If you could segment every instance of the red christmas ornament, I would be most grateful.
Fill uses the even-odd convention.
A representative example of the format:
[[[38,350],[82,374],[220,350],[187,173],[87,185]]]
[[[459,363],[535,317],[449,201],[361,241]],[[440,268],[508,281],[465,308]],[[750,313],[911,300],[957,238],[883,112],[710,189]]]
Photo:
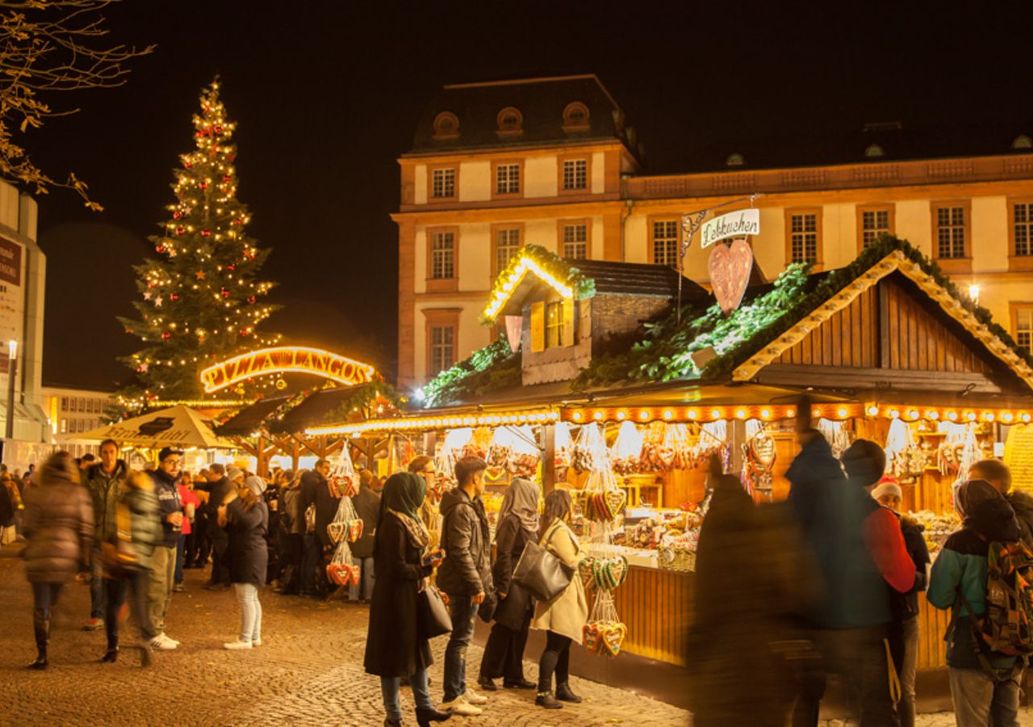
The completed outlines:
[[[224,182],[228,182],[232,181],[232,176],[230,175],[224,175],[223,180]]]
[[[193,166],[191,162],[184,162],[184,167],[187,169],[189,169]]]
[[[212,233],[208,230],[202,230],[201,233],[200,233],[202,237],[210,237]]]
[[[207,189],[208,185],[206,182],[200,182],[199,185],[200,189],[203,190]]]
[[[162,340],[167,341],[171,338],[171,332],[167,331],[165,331],[161,334]]]
[[[185,232],[185,228],[181,226],[177,226],[175,232],[176,236],[183,235]]]
[[[257,300],[256,296],[252,295],[247,297],[247,302],[250,304],[254,304]]]
[[[155,246],[155,251],[158,253],[164,253],[166,249],[166,247],[162,244],[160,244]]]
[[[174,302],[178,301],[180,297],[178,293],[171,293],[170,296],[170,300]]]
[[[224,298],[228,298],[230,295],[230,291],[222,287],[221,292],[221,296]]]
[[[247,328],[243,328],[239,330],[239,335],[244,336],[246,336],[250,334],[250,332]]]
[[[231,263],[226,266],[227,271],[235,271],[236,269],[236,265]]]
[[[214,129],[215,133],[222,133],[222,127],[220,126],[215,126]]]
[[[153,288],[157,287],[157,283],[153,282],[154,281],[149,281],[147,287],[149,288]]]
[[[181,218],[182,216],[181,212],[177,211],[173,211],[173,218],[177,220]]]

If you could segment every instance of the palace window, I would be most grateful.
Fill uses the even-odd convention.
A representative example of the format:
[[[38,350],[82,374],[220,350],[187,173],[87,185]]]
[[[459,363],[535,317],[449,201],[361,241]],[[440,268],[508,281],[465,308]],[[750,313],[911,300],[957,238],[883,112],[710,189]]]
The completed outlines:
[[[456,194],[456,168],[439,168],[432,171],[432,197],[436,199],[444,199],[455,198]]]
[[[581,190],[587,189],[587,172],[588,164],[587,159],[572,159],[563,161],[562,190],[566,191]]]
[[[659,265],[665,265],[677,268],[679,252],[679,222],[676,218],[672,220],[654,220],[651,227],[652,239],[652,263]]]
[[[1014,308],[1015,330],[1015,339],[1019,346],[1033,354],[1033,306],[1017,306]]]
[[[437,114],[433,122],[433,137],[436,139],[453,139],[459,137],[459,122],[458,117],[454,114],[448,111]]]
[[[563,252],[562,257],[572,259],[584,259],[588,257],[587,228],[587,223],[573,223],[563,225],[563,235],[562,240]]]
[[[935,235],[937,258],[966,258],[966,211],[964,206],[940,206],[935,209]]]
[[[890,222],[890,209],[866,209],[861,211],[861,223],[862,247],[867,247],[873,243],[880,235],[892,233]]]
[[[583,131],[589,129],[589,110],[583,103],[575,101],[568,104],[563,111],[563,129],[566,131]]]
[[[431,326],[430,331],[430,368],[429,375],[433,376],[451,367],[455,362],[455,329],[451,326]]]
[[[512,258],[521,247],[521,228],[517,227],[511,228],[500,228],[496,230],[495,239],[495,273],[496,275],[506,267]]]
[[[455,235],[450,230],[432,233],[431,260],[431,279],[451,279],[455,277]]]
[[[520,164],[516,163],[505,163],[496,166],[496,195],[504,195],[519,194],[520,190]]]
[[[1019,257],[1033,256],[1033,203],[1025,202],[1021,203],[1014,203],[1012,216],[1013,224],[1013,234],[1014,244],[1013,255]]]
[[[817,262],[820,243],[820,232],[817,212],[790,213],[790,261],[794,263],[801,262]]]

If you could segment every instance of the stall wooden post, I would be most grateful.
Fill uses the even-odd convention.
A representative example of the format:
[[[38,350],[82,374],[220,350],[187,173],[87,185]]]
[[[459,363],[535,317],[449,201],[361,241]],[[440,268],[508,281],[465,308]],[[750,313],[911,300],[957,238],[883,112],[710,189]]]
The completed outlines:
[[[550,423],[542,426],[541,430],[542,470],[543,491],[546,495],[554,489],[556,476],[555,465],[555,440],[556,428],[555,424]]]
[[[264,434],[259,433],[257,440],[256,455],[256,470],[260,475],[265,473],[267,470],[267,464],[268,458],[266,455],[264,441]]]
[[[433,458],[434,458],[436,454],[437,430],[426,431],[424,435],[424,454]]]
[[[747,442],[746,431],[746,422],[737,418],[728,420],[728,427],[729,465],[731,473],[738,473],[742,472],[744,462],[743,445]]]

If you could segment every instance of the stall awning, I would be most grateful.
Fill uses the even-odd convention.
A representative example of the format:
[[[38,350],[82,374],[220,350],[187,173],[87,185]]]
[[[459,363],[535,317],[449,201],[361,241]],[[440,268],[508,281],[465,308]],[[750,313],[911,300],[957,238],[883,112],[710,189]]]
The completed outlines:
[[[110,438],[123,445],[158,448],[167,446],[232,449],[237,445],[217,435],[194,409],[181,405],[146,414],[93,430],[79,435],[79,439],[98,441]]]

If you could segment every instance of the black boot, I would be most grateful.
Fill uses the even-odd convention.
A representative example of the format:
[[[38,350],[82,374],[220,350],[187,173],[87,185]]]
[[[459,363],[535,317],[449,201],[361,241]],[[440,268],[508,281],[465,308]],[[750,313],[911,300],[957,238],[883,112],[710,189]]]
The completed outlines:
[[[452,713],[440,711],[435,709],[417,708],[416,713],[417,723],[419,727],[426,727],[432,723],[448,721],[452,716]]]
[[[402,727],[403,724],[401,720],[385,719],[384,723],[384,727]]]
[[[560,701],[574,703],[582,703],[582,698],[572,692],[568,683],[564,682],[557,684],[555,696]]]
[[[497,687],[493,680],[493,679],[483,676],[478,677],[478,684],[480,688],[486,691],[497,691]]]
[[[552,692],[538,692],[536,697],[535,704],[546,709],[561,709],[563,705],[553,696]]]
[[[113,647],[109,647],[105,653],[102,657],[100,661],[103,663],[113,663],[117,661],[119,650],[117,645]]]
[[[46,669],[48,665],[47,656],[47,648],[49,639],[50,623],[49,609],[34,609],[33,614],[33,621],[35,638],[38,654],[36,660],[29,665],[30,669],[41,670]]]

